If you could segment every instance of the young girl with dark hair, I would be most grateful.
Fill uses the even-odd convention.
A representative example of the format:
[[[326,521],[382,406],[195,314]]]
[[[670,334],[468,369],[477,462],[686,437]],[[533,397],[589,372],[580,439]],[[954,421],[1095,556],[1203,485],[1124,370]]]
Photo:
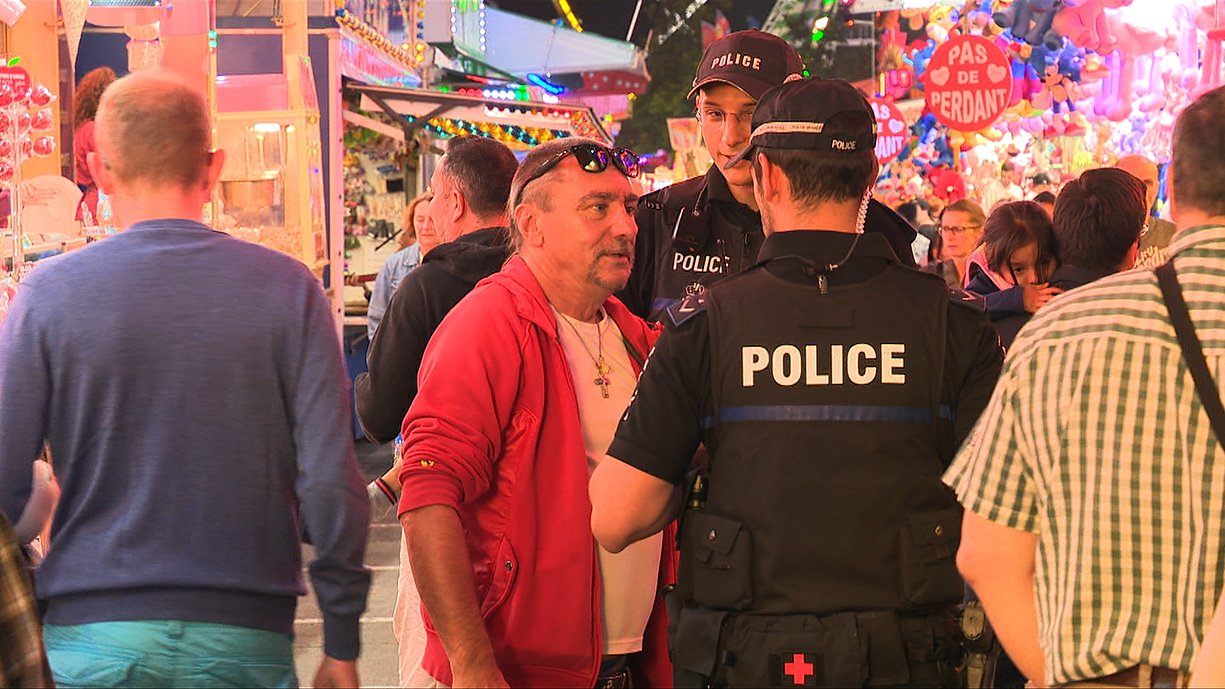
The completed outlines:
[[[1062,290],[1047,285],[1046,280],[1056,265],[1056,245],[1050,216],[1039,204],[1032,201],[1017,201],[999,205],[987,218],[980,246],[970,256],[967,262],[967,290],[984,298],[985,308],[1005,346],[1010,345],[1020,327],[1027,319],[1028,314],[1034,313]]]

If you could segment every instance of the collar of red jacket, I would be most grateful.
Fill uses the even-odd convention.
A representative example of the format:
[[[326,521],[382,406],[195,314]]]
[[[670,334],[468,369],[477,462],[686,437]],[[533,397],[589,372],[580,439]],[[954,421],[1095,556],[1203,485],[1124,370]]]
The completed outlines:
[[[555,315],[537,279],[521,256],[515,255],[509,259],[503,269],[482,281],[499,285],[514,295],[518,316],[534,325],[555,339],[558,327]],[[658,324],[649,324],[629,311],[616,297],[610,296],[602,306],[623,335],[627,343],[637,350],[636,360],[644,359],[660,333]]]

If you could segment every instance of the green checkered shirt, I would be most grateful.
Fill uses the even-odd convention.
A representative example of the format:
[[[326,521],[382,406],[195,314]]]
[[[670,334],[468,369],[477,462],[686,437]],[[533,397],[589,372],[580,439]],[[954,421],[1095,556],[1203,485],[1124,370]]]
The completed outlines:
[[[994,523],[1038,534],[1034,595],[1048,682],[1058,684],[1111,674],[1140,663],[1189,671],[1225,580],[1225,459],[1197,397],[1152,270],[1133,270],[1108,277],[1053,300],[1037,314],[1016,340],[987,410],[945,476],[967,509]],[[1216,382],[1225,381],[1225,226],[1201,226],[1180,231],[1168,249]]]

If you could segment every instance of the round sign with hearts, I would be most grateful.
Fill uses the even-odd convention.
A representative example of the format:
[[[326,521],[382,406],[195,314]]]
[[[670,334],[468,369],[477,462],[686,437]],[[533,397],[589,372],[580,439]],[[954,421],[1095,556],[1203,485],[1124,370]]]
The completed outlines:
[[[975,131],[986,127],[999,118],[1008,104],[1012,91],[1012,75],[1008,58],[993,42],[981,36],[965,35],[951,38],[936,49],[923,76],[926,103],[928,108],[941,123],[956,131]]]
[[[906,144],[909,137],[908,129],[901,113],[892,100],[880,98],[868,98],[874,112],[877,124],[875,152],[878,160],[882,165],[895,158]]]

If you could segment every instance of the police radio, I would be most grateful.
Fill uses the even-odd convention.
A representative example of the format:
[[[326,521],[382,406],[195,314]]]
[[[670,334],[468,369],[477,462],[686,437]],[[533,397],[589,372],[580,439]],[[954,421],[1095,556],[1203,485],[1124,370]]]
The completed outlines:
[[[824,295],[828,294],[829,287],[828,280],[828,275],[834,272],[843,266],[851,257],[863,232],[855,234],[854,238],[846,254],[836,262],[826,264],[822,267],[814,264],[810,261],[806,261],[810,266],[816,275],[817,284],[820,294]]]
[[[708,486],[706,476],[700,472],[696,472],[694,476],[688,492],[688,497],[686,503],[687,509],[702,509],[706,503]]]

